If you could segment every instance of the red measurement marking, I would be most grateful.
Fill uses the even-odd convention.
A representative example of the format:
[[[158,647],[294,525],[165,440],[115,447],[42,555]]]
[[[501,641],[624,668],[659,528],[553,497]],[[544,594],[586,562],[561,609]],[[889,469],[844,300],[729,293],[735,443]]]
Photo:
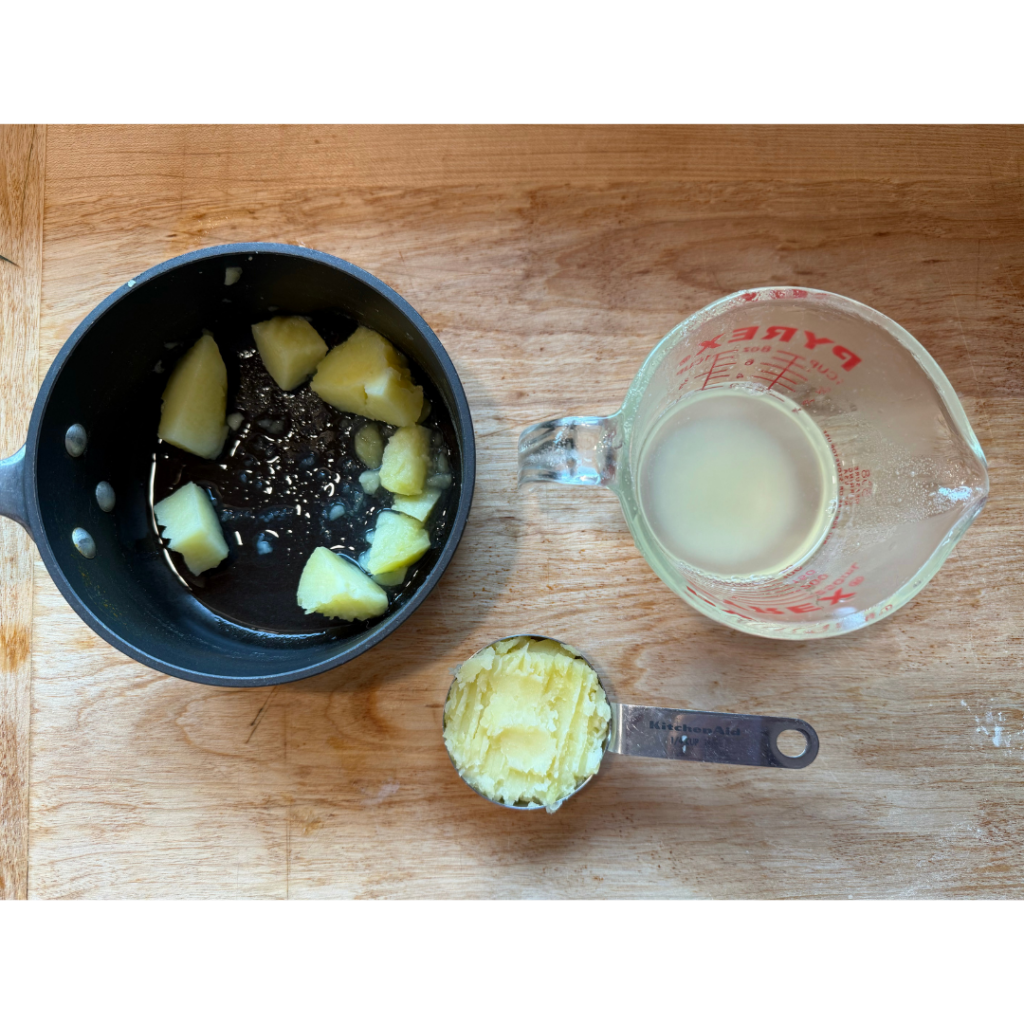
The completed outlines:
[[[703,375],[704,381],[700,390],[704,390],[710,385],[729,378],[736,365],[735,352],[716,352],[708,371]]]
[[[829,366],[814,358],[809,361],[811,367],[837,383],[841,378],[836,369],[850,371],[861,363],[861,358],[845,347],[833,343],[831,339],[818,337],[811,331],[804,329],[807,340],[802,347],[825,359],[829,353],[821,346],[831,346],[831,355],[839,360],[838,367]],[[724,339],[726,344],[750,341],[761,341],[789,342],[795,339],[798,329],[792,326],[774,325],[764,327],[752,326],[732,328],[730,337]],[[681,375],[691,359],[699,360],[702,354],[723,348],[721,341],[725,336],[725,331],[709,339],[698,342],[696,351],[690,351],[681,358],[676,373]],[[745,348],[743,352],[771,351],[772,346],[767,345],[762,348]],[[781,368],[774,364],[767,364],[771,372]],[[753,293],[748,293],[750,299],[757,298]],[[789,379],[790,389],[796,385]],[[776,354],[785,357],[781,350]],[[803,377],[798,383],[805,382]]]
[[[871,476],[871,470],[854,466],[839,469],[840,495],[841,504],[845,507],[860,504],[862,498],[869,498],[872,493],[874,482]],[[845,580],[836,580],[837,585]]]
[[[789,605],[763,607],[752,604],[743,605],[726,598],[723,603],[739,609],[743,612],[752,612],[759,615],[774,615],[785,616],[787,612],[795,614],[809,614],[820,610],[816,605],[808,603]]]
[[[763,374],[754,375],[753,378],[765,382],[769,389],[776,386],[780,386],[787,390],[793,390],[808,379],[804,376],[795,372],[794,367],[802,368],[803,360],[799,354],[786,355],[780,352],[773,360],[762,362]]]

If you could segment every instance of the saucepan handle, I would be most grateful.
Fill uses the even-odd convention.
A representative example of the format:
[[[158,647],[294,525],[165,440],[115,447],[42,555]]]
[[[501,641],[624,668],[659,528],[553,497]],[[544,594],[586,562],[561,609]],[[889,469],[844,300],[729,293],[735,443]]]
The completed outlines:
[[[11,519],[20,524],[32,536],[28,515],[28,504],[26,494],[26,471],[25,448],[23,445],[17,452],[8,458],[0,461],[0,515]]]

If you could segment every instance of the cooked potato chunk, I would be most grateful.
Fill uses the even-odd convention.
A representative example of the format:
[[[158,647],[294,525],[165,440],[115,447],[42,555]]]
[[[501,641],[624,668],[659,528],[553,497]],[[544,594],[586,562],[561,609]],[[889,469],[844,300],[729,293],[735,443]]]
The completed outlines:
[[[154,513],[170,549],[181,554],[190,572],[197,575],[220,564],[227,555],[229,550],[219,521],[207,493],[196,484],[189,482],[154,506]]]
[[[204,458],[213,459],[220,453],[228,432],[226,421],[227,371],[213,336],[205,332],[180,361],[172,373],[163,394],[162,412],[157,435],[166,442]]]
[[[396,511],[403,513],[425,523],[437,502],[441,493],[439,489],[426,487],[421,494],[413,497],[397,495],[392,503],[392,508]]]
[[[374,581],[383,587],[398,586],[404,582],[409,567],[405,567],[388,573],[383,573],[373,577]]]
[[[366,620],[383,614],[387,611],[388,599],[384,590],[353,563],[322,545],[316,548],[310,556],[301,574],[297,594],[297,601],[307,614],[315,612],[331,618]]]
[[[326,343],[308,321],[298,316],[278,317],[252,325],[252,333],[264,365],[277,384],[285,391],[290,391],[306,380],[314,371],[328,351]]]
[[[430,539],[421,523],[409,516],[391,511],[385,510],[378,517],[372,543],[365,560],[366,572],[373,576],[389,573],[415,563],[430,547]]]
[[[369,470],[378,470],[381,466],[384,447],[384,442],[379,430],[375,424],[367,423],[356,434],[354,440],[354,448],[357,456]]]
[[[430,463],[430,431],[418,424],[398,429],[388,441],[384,451],[380,475],[381,484],[393,493],[411,496],[416,496],[422,493]]]
[[[365,327],[359,327],[345,342],[331,350],[318,366],[310,388],[337,409],[401,427],[416,423],[423,405],[423,389],[414,384],[404,356],[379,334]]]

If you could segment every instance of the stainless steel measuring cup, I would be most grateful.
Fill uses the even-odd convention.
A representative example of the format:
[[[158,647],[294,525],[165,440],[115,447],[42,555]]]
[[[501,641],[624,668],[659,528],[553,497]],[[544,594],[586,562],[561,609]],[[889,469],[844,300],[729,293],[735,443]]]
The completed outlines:
[[[603,745],[602,759],[605,754],[774,768],[802,769],[814,762],[819,748],[818,736],[812,726],[800,719],[624,704],[609,700],[611,717]],[[553,638],[535,634],[516,634],[495,640],[476,651],[473,658],[495,644],[511,640],[552,640],[573,658],[582,661],[598,675],[598,685],[607,698],[607,691],[593,665],[578,650]],[[460,776],[474,792],[499,806],[528,810],[539,809],[545,805],[537,803],[505,803],[488,796],[470,782],[446,745],[449,757]],[[805,747],[799,754],[788,755],[779,748],[779,737],[792,731],[803,737]],[[596,770],[549,810],[554,811],[568,798],[575,795],[595,777]],[[442,728],[443,734],[447,727],[450,697],[457,680],[453,679],[446,696]]]

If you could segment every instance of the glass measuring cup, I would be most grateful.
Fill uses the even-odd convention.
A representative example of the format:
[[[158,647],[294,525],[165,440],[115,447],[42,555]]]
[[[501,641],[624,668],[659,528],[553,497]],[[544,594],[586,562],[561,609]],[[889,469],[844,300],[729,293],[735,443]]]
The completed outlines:
[[[745,632],[788,640],[839,635],[882,619],[910,600],[935,573],[987,501],[988,479],[985,457],[950,382],[921,344],[891,319],[856,301],[827,292],[787,287],[739,291],[706,307],[673,329],[648,356],[628,391],[621,410],[608,417],[570,417],[540,423],[522,432],[519,447],[519,484],[542,482],[609,487],[618,497],[635,543],[658,576],[691,606],[715,620]],[[654,462],[652,441],[684,404],[692,409],[709,395],[757,398],[819,452],[828,500],[822,504],[819,530],[795,559],[771,572],[740,574],[711,570],[683,556],[658,528],[640,471]]]
[[[608,700],[611,713],[601,750],[601,760],[608,752],[616,755],[764,767],[800,769],[815,761],[819,747],[818,735],[809,724],[799,719],[623,704]],[[491,798],[466,777],[467,767],[458,764],[447,742],[447,733],[452,694],[459,681],[456,674],[446,696],[442,730],[449,757],[460,776],[474,792],[499,806],[527,810],[540,809],[544,804],[523,802],[509,803]],[[592,664],[576,649],[560,641],[539,634],[506,636],[485,646],[471,656],[475,658],[494,645],[532,641],[555,643],[567,655],[582,662],[594,672],[599,690],[607,697],[605,688]],[[802,737],[803,750],[789,755],[780,748],[779,738],[790,731]],[[548,810],[552,812],[587,785],[597,774],[597,768]],[[519,733],[522,723],[515,721],[509,724],[510,732]]]

